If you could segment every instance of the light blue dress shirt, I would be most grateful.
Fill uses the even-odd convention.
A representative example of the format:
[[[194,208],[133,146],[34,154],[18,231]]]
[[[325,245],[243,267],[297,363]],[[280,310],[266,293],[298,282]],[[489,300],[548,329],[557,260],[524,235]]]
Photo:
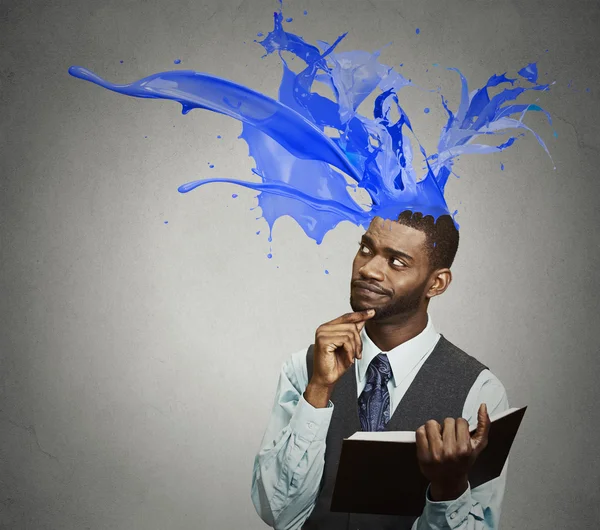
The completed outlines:
[[[283,365],[279,379],[275,401],[269,422],[254,464],[251,497],[258,514],[269,525],[278,530],[299,530],[314,508],[322,476],[327,432],[335,405],[330,402],[327,408],[315,408],[302,397],[308,383],[306,361],[306,347],[291,356]],[[499,478],[474,488],[469,488],[456,500],[436,502],[430,500],[428,488],[424,511],[413,525],[412,530],[497,530],[506,481],[507,462]],[[429,317],[427,326],[419,335],[387,352],[393,374],[388,384],[392,414],[440,338]],[[464,405],[462,416],[474,427],[477,423],[477,414],[480,403],[486,403],[490,416],[509,409],[505,386],[487,369],[481,372],[469,392]],[[367,368],[372,359],[381,352],[363,329],[361,336],[363,343],[363,357],[356,361],[357,399],[364,388]]]

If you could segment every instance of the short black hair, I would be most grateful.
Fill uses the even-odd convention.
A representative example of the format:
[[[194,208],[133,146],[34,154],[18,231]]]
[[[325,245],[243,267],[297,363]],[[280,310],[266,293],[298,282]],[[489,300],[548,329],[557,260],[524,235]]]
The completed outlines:
[[[455,225],[454,221],[450,215],[442,215],[435,219],[430,215],[423,216],[421,212],[413,212],[407,209],[399,215],[397,221],[401,224],[416,229],[425,233],[426,237],[425,245],[429,260],[431,270],[443,268],[450,268],[453,262],[458,249],[459,239],[459,232]]]

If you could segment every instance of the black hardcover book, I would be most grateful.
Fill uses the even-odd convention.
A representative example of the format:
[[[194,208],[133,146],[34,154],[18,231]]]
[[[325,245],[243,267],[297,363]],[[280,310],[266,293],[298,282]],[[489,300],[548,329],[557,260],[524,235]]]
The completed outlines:
[[[415,432],[401,431],[386,431],[382,432],[358,432],[343,441],[342,449],[330,511],[341,512],[395,515],[421,515],[425,504],[425,499],[428,482],[419,469],[417,457]],[[497,415],[490,417],[491,422],[487,446],[478,457],[469,473],[470,487],[474,488],[499,476],[503,468],[527,407],[510,409]],[[475,432],[475,427],[470,426],[471,433]]]

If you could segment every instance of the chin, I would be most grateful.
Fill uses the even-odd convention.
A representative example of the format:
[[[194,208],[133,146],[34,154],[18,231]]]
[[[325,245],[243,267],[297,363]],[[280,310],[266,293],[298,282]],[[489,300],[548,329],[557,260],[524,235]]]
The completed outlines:
[[[351,296],[350,301],[350,305],[353,311],[356,312],[365,311],[370,309],[374,309],[377,315],[377,308],[372,305],[356,302]],[[375,314],[372,318],[376,318]]]

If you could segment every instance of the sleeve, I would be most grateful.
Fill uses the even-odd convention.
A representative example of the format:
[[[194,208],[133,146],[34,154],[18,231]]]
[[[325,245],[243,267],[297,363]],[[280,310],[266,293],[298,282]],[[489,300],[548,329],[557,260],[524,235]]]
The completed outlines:
[[[474,488],[469,485],[463,494],[455,500],[436,502],[430,499],[428,487],[426,497],[426,505],[422,514],[412,526],[412,530],[497,530],[505,488],[508,462],[508,458],[499,477],[493,480]],[[477,413],[481,403],[486,403],[489,416],[508,410],[509,406],[506,391],[501,382],[488,370],[484,370],[473,385],[465,402],[463,416],[472,426],[477,424]]]
[[[330,401],[328,408],[316,409],[304,399],[303,392],[307,385],[307,377],[305,361],[306,350],[302,350],[283,365],[280,375],[274,404],[269,422],[259,450],[254,462],[251,496],[255,509],[264,522],[278,530],[291,530],[299,528],[308,517],[314,507],[319,490],[324,466],[325,441],[333,410],[333,405]]]

